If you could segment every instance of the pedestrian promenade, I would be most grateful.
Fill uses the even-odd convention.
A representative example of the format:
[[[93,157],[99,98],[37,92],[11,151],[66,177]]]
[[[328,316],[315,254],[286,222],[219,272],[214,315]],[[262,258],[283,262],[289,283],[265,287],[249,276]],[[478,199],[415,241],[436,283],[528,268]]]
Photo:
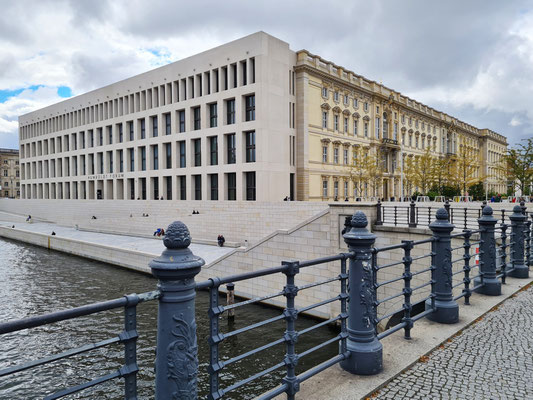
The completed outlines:
[[[128,250],[132,250],[148,254],[158,257],[165,248],[161,238],[139,237],[135,236],[101,233],[89,231],[77,230],[71,227],[60,226],[52,223],[39,222],[27,223],[24,218],[12,215],[4,212],[0,212],[0,226],[9,227],[14,225],[16,229],[48,235],[55,231],[56,237],[62,237],[74,240],[119,248]],[[224,247],[219,247],[212,245],[197,244],[193,242],[190,247],[194,254],[200,256],[205,260],[207,265],[235,249]]]
[[[423,358],[411,368],[398,376],[384,388],[376,393],[374,399],[533,399],[533,285],[526,290],[521,291],[504,302],[495,310],[487,314],[479,321],[449,340],[428,356]]]

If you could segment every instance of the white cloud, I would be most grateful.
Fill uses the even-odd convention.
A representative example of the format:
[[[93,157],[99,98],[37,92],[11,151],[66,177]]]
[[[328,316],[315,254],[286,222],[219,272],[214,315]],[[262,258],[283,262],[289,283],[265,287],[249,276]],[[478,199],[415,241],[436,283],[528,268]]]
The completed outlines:
[[[514,126],[513,127],[522,125],[522,122],[518,117],[514,116],[513,117],[509,123],[510,126]]]

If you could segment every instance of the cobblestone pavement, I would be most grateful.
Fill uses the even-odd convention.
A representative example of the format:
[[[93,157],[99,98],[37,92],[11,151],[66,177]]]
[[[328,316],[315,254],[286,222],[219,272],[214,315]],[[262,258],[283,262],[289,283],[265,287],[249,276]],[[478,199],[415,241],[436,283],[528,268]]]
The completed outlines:
[[[533,399],[533,285],[527,290],[520,292],[507,300],[496,310],[487,314],[478,322],[467,328],[459,335],[453,338],[405,372],[400,375],[371,398],[374,399]]]

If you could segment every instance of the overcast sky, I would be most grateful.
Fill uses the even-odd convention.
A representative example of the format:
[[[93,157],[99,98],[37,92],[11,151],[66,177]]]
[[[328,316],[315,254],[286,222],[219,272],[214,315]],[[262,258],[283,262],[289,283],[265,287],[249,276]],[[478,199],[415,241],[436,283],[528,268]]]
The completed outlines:
[[[507,136],[510,144],[533,135],[533,1],[496,0],[344,1],[214,1],[114,0],[110,1],[86,0],[0,0],[0,147],[18,148],[18,116],[36,109],[183,58],[254,32],[262,30],[287,42],[293,50],[306,49],[335,63],[480,128],[489,128]]]

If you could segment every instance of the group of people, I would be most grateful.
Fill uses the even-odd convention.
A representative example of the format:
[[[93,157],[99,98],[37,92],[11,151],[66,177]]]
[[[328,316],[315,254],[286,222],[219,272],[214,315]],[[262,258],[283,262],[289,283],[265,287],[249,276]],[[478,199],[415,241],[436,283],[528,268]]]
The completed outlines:
[[[159,236],[164,236],[165,234],[165,232],[163,228],[157,228],[153,235],[154,236],[161,237]]]

